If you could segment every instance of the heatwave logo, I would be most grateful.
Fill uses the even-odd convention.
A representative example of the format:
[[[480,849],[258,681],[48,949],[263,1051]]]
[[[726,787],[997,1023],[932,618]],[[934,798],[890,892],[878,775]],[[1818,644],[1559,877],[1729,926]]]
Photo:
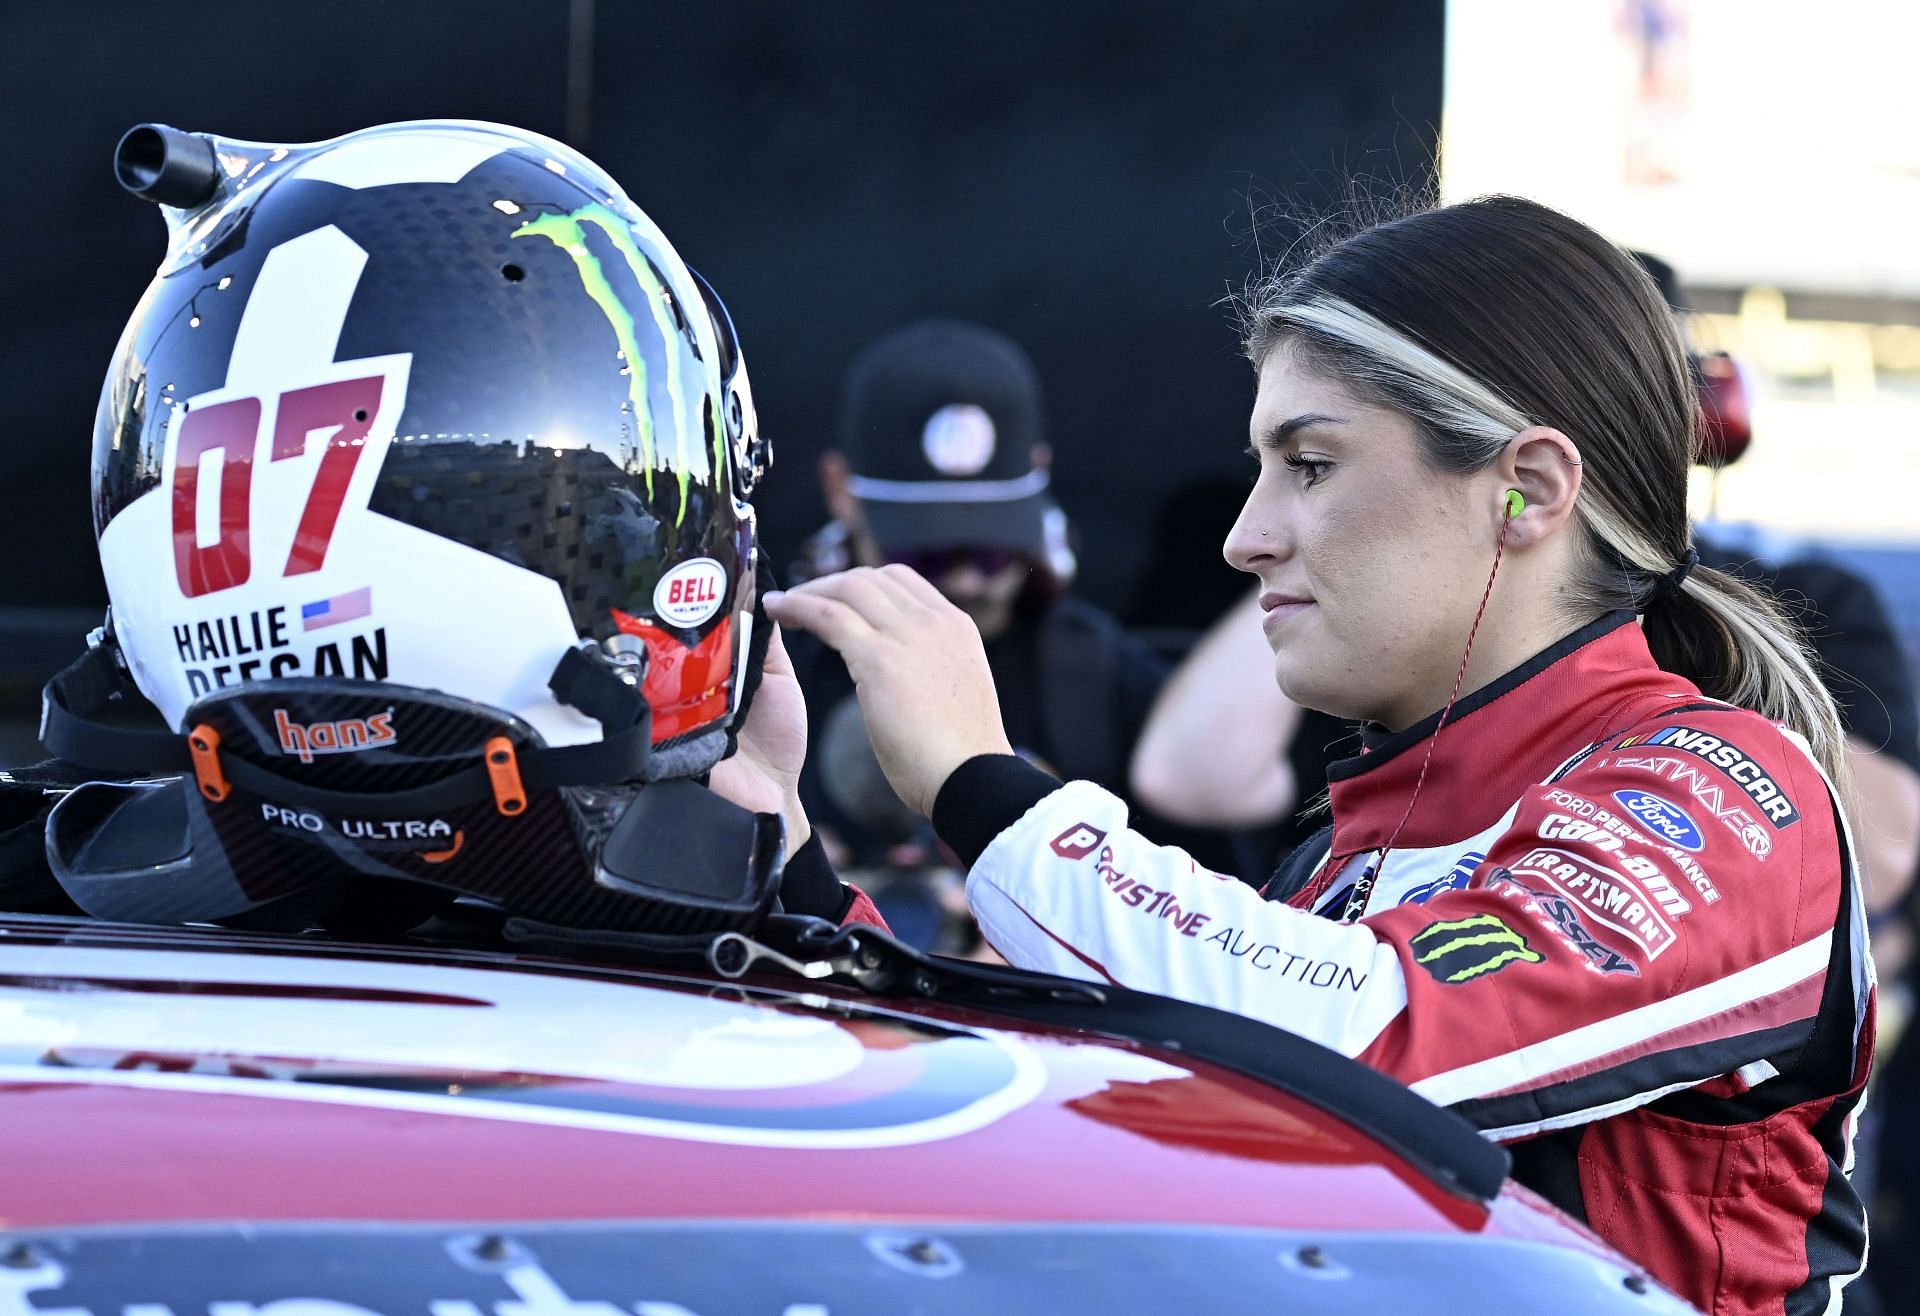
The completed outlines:
[[[284,709],[274,709],[274,722],[281,753],[299,758],[304,763],[311,763],[316,755],[350,753],[393,745],[398,740],[393,725],[393,709],[364,718],[351,718],[305,724],[293,721]]]

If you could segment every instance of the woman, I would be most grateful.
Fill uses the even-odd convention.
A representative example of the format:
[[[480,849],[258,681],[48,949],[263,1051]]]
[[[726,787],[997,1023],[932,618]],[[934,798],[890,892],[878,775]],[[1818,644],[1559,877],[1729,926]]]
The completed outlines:
[[[827,578],[767,600],[776,621],[820,634],[847,658],[880,759],[896,789],[972,864],[968,896],[988,938],[1014,963],[1196,1000],[1274,1023],[1378,1067],[1513,1146],[1517,1174],[1700,1305],[1716,1312],[1825,1311],[1864,1257],[1864,1217],[1845,1177],[1853,1115],[1870,1056],[1872,992],[1858,898],[1831,780],[1844,776],[1836,713],[1781,614],[1748,588],[1695,564],[1685,512],[1686,473],[1698,416],[1684,356],[1658,293],[1627,256],[1575,221],[1523,200],[1494,198],[1411,216],[1364,231],[1249,297],[1247,347],[1260,381],[1250,429],[1260,472],[1225,553],[1257,578],[1277,684],[1292,701],[1370,723],[1365,751],[1332,771],[1332,828],[1291,858],[1262,897],[1130,832],[1122,802],[1087,783],[1060,784],[1010,757],[972,627],[919,578],[894,568]],[[753,712],[772,726],[785,689]],[[760,762],[785,782],[799,759]]]

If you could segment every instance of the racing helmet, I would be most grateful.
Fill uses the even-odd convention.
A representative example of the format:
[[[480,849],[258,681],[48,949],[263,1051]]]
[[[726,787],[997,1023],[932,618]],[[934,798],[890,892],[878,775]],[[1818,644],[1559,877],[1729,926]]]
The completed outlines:
[[[111,605],[109,631],[48,693],[46,739],[58,754],[124,773],[191,769],[185,823],[195,880],[142,883],[92,851],[139,786],[79,808],[49,838],[56,873],[82,907],[119,917],[216,918],[274,902],[342,871],[483,895],[571,922],[623,921],[603,852],[643,782],[687,785],[721,758],[757,671],[754,488],[769,462],[733,327],[719,299],[611,177],[562,143],[495,123],[437,121],[388,124],[312,145],[261,145],[144,124],[123,138],[115,163],[122,186],[163,206],[169,237],[164,260],[123,333],[98,404],[91,507]],[[107,726],[128,681],[168,725],[165,737]],[[555,907],[556,890],[581,857],[591,878]]]

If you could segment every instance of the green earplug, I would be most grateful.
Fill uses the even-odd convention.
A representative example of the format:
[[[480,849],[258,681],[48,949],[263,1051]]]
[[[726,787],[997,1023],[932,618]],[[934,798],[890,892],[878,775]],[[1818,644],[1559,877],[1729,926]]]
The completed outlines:
[[[1506,514],[1509,519],[1516,518],[1525,508],[1526,502],[1522,493],[1516,489],[1509,489],[1506,494],[1505,503]]]

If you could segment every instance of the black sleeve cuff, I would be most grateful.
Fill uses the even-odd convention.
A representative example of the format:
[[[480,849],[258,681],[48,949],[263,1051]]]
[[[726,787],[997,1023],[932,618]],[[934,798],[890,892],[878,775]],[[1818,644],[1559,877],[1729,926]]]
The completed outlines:
[[[837,924],[844,918],[856,898],[854,889],[840,880],[828,860],[817,829],[805,844],[788,859],[783,872],[779,893],[781,907],[786,913],[818,917]]]
[[[1015,755],[990,754],[973,757],[954,770],[938,791],[931,817],[936,832],[970,869],[991,842],[1063,783]]]

